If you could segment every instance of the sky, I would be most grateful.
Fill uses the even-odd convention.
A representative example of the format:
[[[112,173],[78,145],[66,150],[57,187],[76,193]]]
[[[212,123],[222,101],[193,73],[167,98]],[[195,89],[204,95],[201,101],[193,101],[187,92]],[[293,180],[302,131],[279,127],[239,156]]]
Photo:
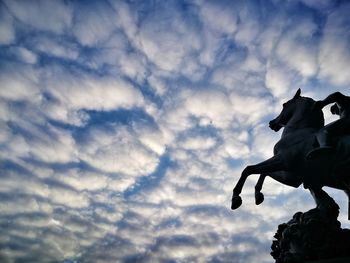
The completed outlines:
[[[254,186],[258,177],[253,175],[249,178],[242,193],[243,204],[238,210],[230,211],[232,190],[245,166],[271,158],[273,146],[282,134],[269,129],[268,122],[279,114],[283,102],[291,98],[300,87],[303,95],[319,100],[336,91],[347,94],[350,81],[350,5],[347,1],[315,0],[206,1],[196,0],[65,1],[53,0],[30,1],[2,0],[0,6],[0,262],[182,262],[271,263],[270,248],[278,224],[288,221],[297,211],[306,211],[314,207],[312,196],[302,187],[295,189],[266,178],[263,190],[265,201],[259,206],[254,205]],[[341,206],[340,220],[343,226],[349,227],[345,193],[325,188]],[[327,106],[324,110],[327,122],[334,120]]]

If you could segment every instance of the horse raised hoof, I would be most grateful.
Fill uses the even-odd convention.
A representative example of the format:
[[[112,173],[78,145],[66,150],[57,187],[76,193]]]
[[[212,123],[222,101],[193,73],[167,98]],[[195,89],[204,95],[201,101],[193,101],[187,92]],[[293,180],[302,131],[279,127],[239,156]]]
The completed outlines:
[[[263,193],[259,192],[256,192],[255,195],[255,204],[258,205],[259,205],[264,201],[264,197]]]
[[[239,196],[233,196],[232,198],[231,209],[234,210],[241,206],[242,202],[242,198]]]

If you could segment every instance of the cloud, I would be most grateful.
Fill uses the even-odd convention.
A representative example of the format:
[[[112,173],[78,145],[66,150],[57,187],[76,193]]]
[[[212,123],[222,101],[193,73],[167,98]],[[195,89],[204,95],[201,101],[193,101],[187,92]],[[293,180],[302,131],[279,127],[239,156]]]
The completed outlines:
[[[11,136],[8,137],[4,147],[9,155],[5,157],[14,160],[18,158],[32,158],[40,161],[54,163],[64,163],[77,161],[75,145],[75,142],[70,133],[64,130],[56,128],[52,126],[48,126],[45,131],[42,130],[34,125],[21,126],[23,133],[14,134],[13,129]]]
[[[123,75],[128,78],[132,79],[138,83],[142,83],[146,77],[149,73],[146,68],[146,64],[147,64],[145,56],[141,52],[137,50],[132,50],[130,46],[132,43],[128,40],[123,31],[119,30],[113,33],[109,38],[101,43],[101,47],[90,55],[86,57],[82,56],[79,61],[84,65],[89,65],[90,68],[102,70],[107,68],[109,72],[113,75]]]
[[[314,77],[318,70],[317,60],[318,44],[315,38],[315,36],[318,30],[318,26],[311,20],[306,20],[297,22],[293,28],[286,31],[283,36],[279,41],[277,48],[277,52],[278,57],[290,67],[295,70],[300,74],[305,77]]]
[[[218,90],[199,90],[195,91],[184,92],[183,96],[184,98],[184,108],[187,114],[195,116],[199,118],[206,118],[212,122],[217,127],[224,127],[230,124],[233,116],[230,113],[230,108],[233,106],[225,93]]]
[[[239,13],[239,29],[236,34],[235,37],[235,41],[240,44],[247,46],[249,46],[254,42],[258,35],[260,31],[260,25],[259,21],[260,17],[259,10],[256,6],[248,3],[247,5],[242,5],[240,10]]]
[[[106,111],[115,110],[119,108],[124,108],[129,109],[135,107],[142,107],[144,104],[144,99],[142,93],[131,84],[123,79],[116,77],[106,77],[104,78],[79,72],[75,74],[70,73],[60,68],[54,67],[45,72],[43,77],[46,81],[46,92],[52,96],[53,100],[43,104],[43,107],[49,117],[59,121],[80,125],[84,124],[88,116],[79,110],[91,110]]]
[[[14,22],[13,18],[7,11],[4,5],[2,4],[1,3],[0,10],[0,44],[3,45],[10,44],[14,42],[16,37],[15,32]]]
[[[151,62],[164,71],[174,71],[181,70],[181,67],[188,64],[183,60],[199,49],[201,44],[199,37],[195,34],[194,27],[191,20],[187,19],[187,17],[178,12],[170,11],[169,5],[159,4],[155,7],[154,11],[158,15],[149,14],[142,22],[139,33],[140,48]],[[174,2],[172,5],[175,10],[179,7]],[[177,40],[181,38],[181,42]]]
[[[243,96],[239,94],[232,92],[230,95],[230,99],[233,106],[232,109],[234,113],[235,111],[236,117],[237,122],[238,120],[239,125],[252,125],[254,126],[259,123],[261,119],[273,112],[274,108],[271,105],[270,99],[266,98],[262,99],[254,96]]]
[[[267,159],[273,156],[273,145],[276,144],[279,139],[280,135],[279,133],[276,133],[270,129],[269,129],[267,125],[261,126],[263,125],[260,125],[254,128],[254,139],[252,143],[252,152],[253,152],[255,156],[259,156],[259,158],[263,159]]]
[[[115,78],[95,78],[87,75],[77,76],[66,74],[58,69],[47,73],[54,74],[56,79],[50,78],[48,90],[56,99],[64,104],[69,108],[76,109],[85,109],[108,110],[115,109],[119,107],[128,108],[142,106],[143,100],[142,94],[129,83],[121,79]],[[65,78],[65,82],[58,84],[59,83],[54,81],[59,79],[60,75]]]
[[[3,215],[8,216],[21,214],[20,213],[26,214],[27,213],[50,213],[52,210],[51,206],[48,203],[44,202],[38,201],[32,197],[28,196],[30,197],[23,197],[11,198],[11,200],[6,200],[6,202],[5,203],[3,199],[0,204]]]
[[[348,48],[349,40],[349,21],[348,17],[343,14],[347,13],[350,7],[348,4],[345,4],[340,7],[336,9],[328,16],[324,31],[324,35],[321,43],[319,56],[320,70],[320,77],[322,78],[329,79],[333,84],[341,86],[342,85],[349,85],[349,80],[348,75],[345,70],[349,65],[348,63],[350,55]]]
[[[321,11],[323,10],[324,11],[334,6],[335,3],[333,1],[329,0],[323,0],[319,1],[313,0],[303,0],[299,1],[310,7],[321,10]]]
[[[103,189],[107,187],[108,181],[108,177],[106,176],[102,173],[98,173],[88,172],[83,170],[77,169],[72,169],[68,171],[66,171],[63,173],[56,173],[55,176],[55,180],[59,180],[58,181],[67,185],[71,187],[77,191],[81,191],[85,190],[90,191],[95,191]]]
[[[97,3],[82,4],[78,4],[75,8],[75,16],[73,28],[73,32],[81,44],[89,46],[95,46],[101,44],[108,39],[111,35],[116,29],[116,15],[113,9],[104,1],[101,1]]]
[[[37,63],[38,58],[36,54],[30,50],[26,49],[28,48],[21,47],[17,47],[17,48],[12,49],[13,53],[17,55],[20,60],[24,62],[29,64],[33,64]]]
[[[38,36],[34,37],[29,40],[27,45],[29,46],[38,53],[39,53],[59,58],[67,59],[72,60],[77,60],[79,56],[79,51],[77,46],[74,42],[72,43],[61,37],[60,38],[56,38],[44,36]]]
[[[194,137],[187,138],[182,142],[182,146],[184,149],[193,150],[207,150],[215,146],[216,142],[215,138],[209,137],[198,136]]]
[[[23,100],[28,101],[36,101],[40,99],[40,89],[38,85],[38,81],[39,75],[37,71],[30,67],[14,63],[10,63],[7,67],[3,67],[0,76],[0,80],[2,84],[2,88],[0,92],[0,97],[6,100],[13,101],[19,101]]]
[[[31,196],[31,195],[36,197],[47,198],[49,194],[49,187],[41,182],[35,178],[31,178],[30,174],[26,173],[21,175],[13,171],[4,174],[3,183],[1,186],[1,193],[5,193],[10,195],[12,193],[16,193],[20,192],[29,196]],[[21,185],[21,182],[26,176],[30,178],[29,179],[27,177],[27,181],[25,185]]]
[[[17,0],[15,1],[5,1],[5,4],[11,14],[21,22],[25,24],[34,28],[34,29],[51,31],[55,33],[62,33],[71,25],[72,19],[72,12],[71,8],[62,1],[57,1],[51,2],[40,0],[30,3],[26,1]]]
[[[119,173],[131,176],[136,176],[145,175],[153,172],[159,162],[158,155],[149,148],[144,146],[133,133],[128,130],[127,127],[117,126],[112,127],[100,128],[95,128],[89,131],[84,141],[80,146],[80,158],[94,167],[103,171],[110,172]]]
[[[213,3],[203,1],[203,2],[199,4],[199,9],[200,9],[199,13],[203,23],[207,26],[209,30],[213,31],[214,33],[232,35],[236,32],[237,28],[238,17],[235,8],[226,6],[222,3],[213,4]]]
[[[248,157],[251,152],[251,150],[246,140],[242,140],[242,136],[246,136],[244,132],[240,133],[234,133],[226,134],[225,137],[225,142],[222,147],[223,149],[223,153],[220,153],[224,156],[222,157],[235,158],[241,158]]]
[[[203,48],[200,53],[199,59],[200,63],[206,66],[210,66],[214,64],[217,55],[222,45],[226,39],[232,39],[235,32],[236,32],[237,28],[238,17],[236,9],[232,7],[227,7],[226,5],[219,3],[215,4],[208,2],[203,1],[198,4],[199,10],[199,17],[203,25],[203,38],[202,42],[203,44]]]
[[[284,97],[288,91],[295,87],[291,87],[292,83],[298,83],[300,78],[297,74],[296,72],[290,70],[283,64],[281,64],[277,62],[270,62],[272,63],[267,65],[267,71],[266,75],[265,80],[266,87],[270,89],[271,93],[276,97]]]

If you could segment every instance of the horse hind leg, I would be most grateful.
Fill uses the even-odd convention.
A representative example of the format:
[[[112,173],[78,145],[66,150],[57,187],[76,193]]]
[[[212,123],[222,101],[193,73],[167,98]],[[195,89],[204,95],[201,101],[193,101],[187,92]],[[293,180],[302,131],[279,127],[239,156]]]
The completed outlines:
[[[311,193],[315,201],[317,208],[319,209],[328,215],[332,215],[336,217],[338,217],[339,211],[339,207],[332,197],[329,196],[323,189],[319,188],[308,188]]]
[[[346,194],[348,198],[348,220],[350,220],[350,190],[348,189],[344,190],[344,191]]]
[[[263,174],[276,171],[285,170],[285,166],[283,162],[278,155],[276,155],[269,159],[260,163],[255,165],[247,166],[243,171],[236,185],[233,190],[233,193],[231,207],[232,210],[236,209],[242,204],[242,200],[240,196],[240,194],[242,190],[244,184],[249,175],[254,174]]]

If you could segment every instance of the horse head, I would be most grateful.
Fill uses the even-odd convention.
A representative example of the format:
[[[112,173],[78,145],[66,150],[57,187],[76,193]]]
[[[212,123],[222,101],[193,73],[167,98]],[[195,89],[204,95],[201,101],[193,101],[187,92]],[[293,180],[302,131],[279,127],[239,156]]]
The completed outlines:
[[[293,98],[283,104],[283,108],[280,114],[274,119],[269,122],[269,127],[276,132],[279,131],[283,126],[284,128],[292,117],[296,109],[296,102],[298,98],[300,98],[301,91],[299,88]]]
[[[308,97],[302,97],[300,88],[299,88],[293,98],[283,104],[283,108],[280,114],[274,119],[269,122],[269,127],[273,130],[277,132],[283,127],[287,127],[300,128],[310,127],[320,129],[324,124],[324,117],[321,109],[314,107],[315,101]]]

